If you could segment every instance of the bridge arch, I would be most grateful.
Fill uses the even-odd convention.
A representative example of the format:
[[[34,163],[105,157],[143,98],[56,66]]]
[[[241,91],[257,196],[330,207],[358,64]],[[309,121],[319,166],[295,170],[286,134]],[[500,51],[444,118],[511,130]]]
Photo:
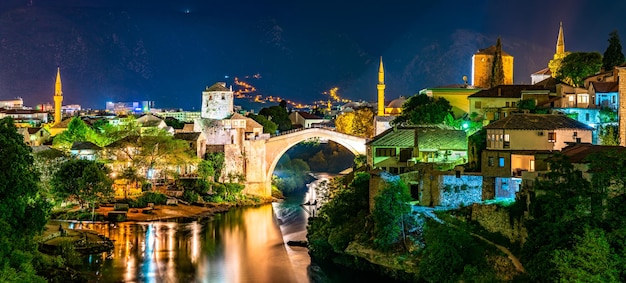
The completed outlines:
[[[355,156],[360,154],[365,156],[366,152],[366,139],[364,138],[341,133],[325,128],[308,128],[272,137],[266,141],[265,149],[266,153],[265,163],[267,168],[265,172],[267,180],[271,180],[273,172],[281,156],[285,153],[292,147],[302,142],[312,138],[321,138],[330,140],[336,142],[352,152]]]

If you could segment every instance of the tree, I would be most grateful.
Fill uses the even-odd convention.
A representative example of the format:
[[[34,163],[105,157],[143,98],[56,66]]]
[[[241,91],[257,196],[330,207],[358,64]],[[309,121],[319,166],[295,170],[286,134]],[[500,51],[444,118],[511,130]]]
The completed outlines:
[[[342,113],[336,118],[335,123],[338,132],[357,136],[361,137],[370,138],[374,135],[374,125],[373,120],[374,114],[371,108],[360,108],[354,111]]]
[[[104,200],[112,196],[113,192],[111,179],[108,175],[109,169],[103,164],[95,161],[78,159],[74,159],[64,163],[54,176],[51,182],[55,196],[63,200],[74,200],[78,202],[82,209],[85,205],[90,204],[94,207],[100,200]]]
[[[54,147],[61,149],[65,151],[69,151],[72,146],[73,142],[80,142],[87,141],[92,142],[98,144],[99,138],[96,132],[90,127],[79,117],[73,117],[70,121],[66,130],[59,134],[54,137],[53,144]]]
[[[505,80],[503,63],[502,54],[502,46],[500,37],[498,37],[495,50],[494,59],[491,70],[490,83],[490,88],[500,85],[503,85]]]
[[[251,113],[247,115],[248,117],[254,120],[263,126],[263,132],[265,133],[274,134],[278,128],[277,124],[269,120],[264,116],[262,115],[256,115]]]
[[[555,250],[552,261],[555,265],[560,283],[561,282],[621,282],[618,278],[618,273],[616,268],[616,264],[611,253],[611,248],[602,229],[595,229],[586,227],[582,236],[574,235],[574,245],[572,249]]]
[[[602,56],[596,52],[575,52],[568,55],[562,60],[560,69],[557,72],[555,78],[568,84],[576,87],[583,86],[584,82],[584,78],[597,73],[600,71],[602,64]]]
[[[128,193],[130,190],[131,183],[134,188],[138,187],[137,186],[137,183],[141,180],[143,179],[138,173],[136,168],[132,166],[128,166],[123,169],[120,178],[126,180],[126,185],[124,191],[124,199],[128,199]]]
[[[374,244],[380,249],[386,251],[390,249],[401,240],[405,240],[405,216],[409,213],[411,209],[408,203],[411,199],[408,187],[401,181],[400,180],[387,183],[386,187],[375,196],[375,203],[372,215],[375,223],[374,230]]]
[[[443,122],[445,118],[451,111],[452,107],[449,102],[449,101],[443,98],[436,98],[430,97],[425,94],[418,94],[413,96],[412,96],[404,103],[402,113],[391,122],[394,125],[410,125],[433,124],[439,124]]]
[[[610,36],[608,40],[609,44],[603,55],[602,61],[603,65],[602,66],[604,70],[609,71],[613,69],[613,67],[622,65],[626,60],[624,55],[622,51],[622,48],[618,32],[615,30],[608,34]]]
[[[19,134],[12,118],[2,118],[0,122],[0,170],[0,227],[0,281],[7,282],[46,282],[36,275],[31,262],[36,252],[37,244],[33,238],[42,232],[47,221],[51,206],[40,193],[39,174],[33,164],[34,160],[30,148],[23,141],[23,136]]]
[[[611,145],[616,146],[620,144],[618,126],[614,125],[607,125],[603,126],[600,126],[599,129],[598,137],[602,145]]]
[[[259,115],[263,115],[269,120],[278,125],[278,131],[286,131],[292,128],[291,120],[289,118],[289,114],[285,107],[279,106],[272,106],[268,108],[263,108],[259,111]],[[280,102],[286,106],[286,102],[284,103]]]

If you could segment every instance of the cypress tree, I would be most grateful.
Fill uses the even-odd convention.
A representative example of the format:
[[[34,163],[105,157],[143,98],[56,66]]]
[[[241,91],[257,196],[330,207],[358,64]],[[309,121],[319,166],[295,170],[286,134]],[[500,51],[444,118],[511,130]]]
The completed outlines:
[[[603,55],[603,69],[607,71],[612,70],[614,66],[618,66],[622,64],[626,61],[624,54],[622,52],[622,48],[617,30],[613,30],[609,35],[610,35],[609,41],[609,45]]]
[[[502,47],[500,37],[498,37],[495,50],[490,79],[490,87],[495,87],[495,86],[504,84],[504,74],[502,54]]]

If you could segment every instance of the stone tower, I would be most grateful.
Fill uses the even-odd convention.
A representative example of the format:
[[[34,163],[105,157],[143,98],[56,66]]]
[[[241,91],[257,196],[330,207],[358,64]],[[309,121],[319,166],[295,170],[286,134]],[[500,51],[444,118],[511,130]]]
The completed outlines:
[[[234,94],[232,90],[232,85],[230,88],[226,88],[226,83],[222,82],[218,82],[210,87],[207,87],[202,93],[202,108],[201,117],[203,118],[220,120],[228,117],[234,113]]]
[[[61,109],[63,98],[62,86],[60,74],[60,69],[58,66],[55,84],[55,90],[53,100],[54,98],[54,124],[57,124],[61,122],[62,118],[62,111]]]
[[[484,49],[481,49],[472,56],[472,85],[481,88],[488,88],[489,85],[496,47],[495,45]],[[504,74],[504,84],[513,84],[513,75],[514,57],[502,50],[502,59]]]
[[[384,89],[385,91],[384,76],[384,71],[382,57],[381,55],[380,60],[378,75],[378,80],[377,89],[378,93],[377,110],[377,115],[379,116],[383,116],[385,115],[384,111],[385,107],[385,96]]]

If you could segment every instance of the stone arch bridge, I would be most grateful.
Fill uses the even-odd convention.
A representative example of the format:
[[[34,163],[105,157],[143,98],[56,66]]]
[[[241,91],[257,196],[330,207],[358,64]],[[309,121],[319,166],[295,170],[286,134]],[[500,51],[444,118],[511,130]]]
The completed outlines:
[[[248,192],[264,196],[271,196],[271,181],[273,172],[281,156],[290,148],[304,141],[314,138],[327,139],[335,142],[345,147],[355,155],[366,155],[366,144],[367,139],[355,136],[337,132],[331,129],[325,128],[308,128],[306,129],[289,131],[265,140],[264,149],[257,151],[260,153],[264,151],[264,155],[259,153],[256,160],[250,160],[247,167],[246,174],[246,187]]]

